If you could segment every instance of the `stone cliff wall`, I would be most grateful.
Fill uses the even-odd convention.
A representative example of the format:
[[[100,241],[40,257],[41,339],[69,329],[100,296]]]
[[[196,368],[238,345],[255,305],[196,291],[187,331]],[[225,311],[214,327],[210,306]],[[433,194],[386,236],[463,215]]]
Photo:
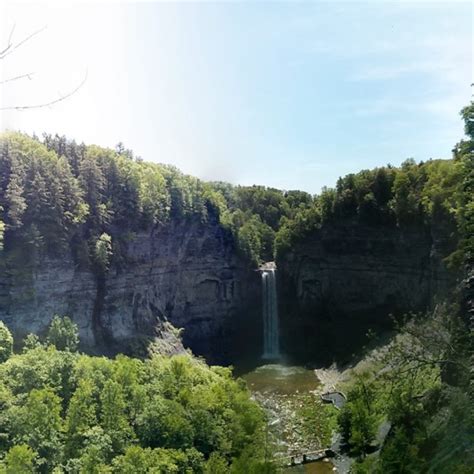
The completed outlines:
[[[175,333],[166,322],[183,329],[183,341],[185,346],[215,362],[231,362],[262,353],[261,276],[238,256],[232,236],[215,222],[202,223],[196,220],[166,225],[135,234],[125,245],[122,258],[117,259],[103,279],[92,272],[75,265],[72,256],[52,260],[46,258],[22,269],[6,266],[0,268],[0,318],[18,335],[44,332],[54,314],[69,315],[79,325],[82,344],[89,350],[100,352],[126,351],[139,340],[155,338],[172,350],[183,350]],[[366,343],[365,335],[368,329],[378,330],[390,327],[388,315],[427,309],[436,295],[441,296],[453,282],[442,261],[449,252],[446,242],[452,241],[449,229],[420,228],[404,229],[383,226],[371,227],[348,221],[326,225],[303,239],[279,260],[277,273],[282,352],[307,359],[311,357],[342,360]]]
[[[344,358],[366,342],[365,335],[368,329],[378,330],[390,327],[389,313],[400,314],[409,311],[421,311],[427,309],[435,296],[440,297],[450,285],[451,278],[441,260],[448,252],[444,230],[433,235],[433,229],[415,228],[402,230],[396,227],[377,226],[373,227],[351,222],[341,222],[337,224],[327,224],[302,240],[278,261],[282,332],[287,335],[283,342],[287,352],[307,356],[312,354],[323,358],[327,355]]]
[[[142,337],[151,338],[156,336],[166,339],[179,351],[179,344],[164,323],[168,319],[175,327],[184,328],[183,337],[184,344],[195,352],[211,359],[223,361],[233,358],[239,336],[259,313],[260,291],[259,275],[237,256],[232,237],[216,223],[204,223],[190,221],[161,227],[145,232],[137,233],[127,244],[119,265],[114,263],[102,281],[91,271],[81,269],[75,266],[72,257],[56,260],[46,259],[34,265],[34,270],[21,276],[7,268],[0,273],[0,319],[5,321],[11,329],[20,334],[44,331],[54,314],[69,315],[79,326],[82,343],[90,348],[103,351],[103,345],[111,350],[123,350],[129,343]]]

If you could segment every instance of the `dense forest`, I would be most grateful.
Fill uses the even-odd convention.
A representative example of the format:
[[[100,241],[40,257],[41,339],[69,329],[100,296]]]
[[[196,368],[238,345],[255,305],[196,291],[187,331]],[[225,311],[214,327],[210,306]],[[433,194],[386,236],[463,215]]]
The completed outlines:
[[[354,472],[389,473],[472,473],[474,423],[472,295],[466,282],[473,280],[474,242],[474,103],[462,110],[467,138],[455,146],[452,159],[417,163],[410,158],[398,168],[390,165],[341,177],[334,189],[324,189],[320,195],[255,186],[247,187],[197,180],[170,166],[145,162],[119,144],[115,150],[78,144],[63,137],[45,135],[42,140],[13,131],[2,135],[0,154],[0,269],[25,268],[39,263],[43,257],[57,257],[70,251],[77,265],[90,268],[99,274],[122,264],[122,248],[140,230],[184,220],[219,223],[250,267],[285,255],[299,241],[325,224],[348,220],[362,225],[427,229],[440,225],[452,244],[444,256],[446,264],[461,277],[450,301],[423,315],[411,315],[398,323],[398,332],[388,348],[357,375],[348,389],[348,402],[339,414],[339,428],[348,451],[355,457]],[[104,473],[155,472],[251,473],[272,472],[276,468],[267,462],[268,452],[265,417],[241,380],[235,380],[230,369],[210,366],[190,355],[167,357],[156,355],[143,361],[119,355],[114,360],[78,353],[77,326],[67,318],[55,317],[43,339],[31,334],[23,341],[14,341],[7,327],[0,322],[0,471],[10,474],[36,472]],[[379,424],[389,422],[390,432],[378,456],[370,456]]]
[[[104,268],[112,256],[119,262],[121,243],[133,237],[133,232],[153,226],[186,219],[212,220],[219,219],[223,226],[232,231],[244,256],[255,263],[273,258],[273,240],[282,218],[292,218],[298,210],[306,207],[313,201],[309,194],[297,191],[283,192],[259,186],[247,187],[233,187],[225,183],[207,183],[182,173],[172,166],[144,162],[120,145],[114,150],[91,146],[79,145],[63,137],[46,135],[42,141],[17,133],[7,133],[2,136],[0,155],[0,207],[5,250],[13,255],[16,248],[30,254],[41,253],[57,256],[69,248],[73,251],[78,263]]]
[[[250,399],[248,390],[242,382],[233,378],[230,369],[210,366],[190,355],[170,357],[155,356],[144,361],[119,355],[114,360],[103,357],[93,357],[77,352],[78,341],[77,328],[69,318],[54,317],[44,341],[30,334],[22,344],[22,351],[12,355],[13,338],[4,324],[0,322],[0,472],[8,474],[24,474],[33,472],[104,473],[234,473],[272,472],[272,466],[264,462],[266,445],[264,415],[260,407]]]
[[[452,223],[452,233],[461,228],[464,241],[452,257],[453,265],[459,265],[466,248],[469,233],[465,186],[470,164],[471,141],[462,141],[455,146],[453,159],[417,163],[412,159],[406,160],[400,167],[388,166],[351,174],[339,179],[335,188],[326,188],[316,197],[301,191],[282,191],[262,186],[235,186],[219,182],[205,182],[182,173],[172,166],[145,162],[119,144],[115,150],[78,144],[63,137],[45,135],[43,140],[12,132],[3,134],[0,144],[0,230],[6,251],[27,250],[28,255],[39,253],[57,255],[70,247],[79,263],[103,267],[108,265],[111,258],[120,259],[120,246],[138,230],[182,219],[217,220],[232,233],[242,254],[255,264],[270,260],[290,249],[294,242],[327,222],[350,219],[370,225],[403,226],[429,226],[431,222]],[[467,120],[470,107],[463,110]]]

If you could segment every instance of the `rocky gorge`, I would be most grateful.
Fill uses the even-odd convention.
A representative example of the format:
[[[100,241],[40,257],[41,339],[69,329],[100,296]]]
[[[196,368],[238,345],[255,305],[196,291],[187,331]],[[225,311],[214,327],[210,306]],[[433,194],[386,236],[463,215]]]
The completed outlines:
[[[103,352],[107,350],[132,350],[145,341],[158,340],[160,347],[174,352],[182,349],[176,330],[170,328],[169,322],[176,328],[183,328],[182,342],[197,354],[206,356],[210,360],[228,361],[235,357],[235,345],[246,324],[259,317],[260,287],[259,275],[237,254],[232,236],[215,221],[203,223],[195,219],[189,221],[160,226],[145,232],[139,232],[130,237],[119,263],[113,264],[101,281],[93,271],[76,265],[71,255],[61,259],[47,258],[31,263],[21,275],[6,265],[0,275],[0,317],[16,334],[40,333],[45,330],[54,314],[69,315],[79,326],[81,340],[88,350]]]
[[[172,327],[183,328],[182,342],[196,353],[214,361],[233,362],[244,356],[261,354],[262,349],[261,282],[259,273],[238,253],[233,236],[214,219],[206,222],[194,219],[161,226],[134,234],[127,240],[122,258],[110,268],[101,281],[93,271],[76,265],[71,257],[30,262],[29,271],[18,274],[6,265],[0,276],[0,316],[16,333],[43,332],[54,314],[68,314],[79,325],[81,339],[88,350],[136,350],[142,343],[158,340],[161,350],[173,352],[182,350],[181,341]],[[441,295],[452,283],[441,257],[446,254],[446,243],[440,235],[435,238],[426,228],[403,229],[384,226],[368,226],[347,222],[339,225],[327,225],[309,235],[278,261],[278,286],[283,353],[306,358],[315,356],[324,359],[326,352],[337,358],[363,343],[367,330],[388,327],[390,314],[427,309],[436,295]]]

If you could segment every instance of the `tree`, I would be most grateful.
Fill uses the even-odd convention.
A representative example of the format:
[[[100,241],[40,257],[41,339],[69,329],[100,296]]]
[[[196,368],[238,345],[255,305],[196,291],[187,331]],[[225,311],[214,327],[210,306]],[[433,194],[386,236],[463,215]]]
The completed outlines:
[[[461,110],[461,115],[464,121],[465,127],[465,134],[473,140],[474,140],[474,102],[471,102],[471,104],[465,107]]]
[[[339,426],[344,442],[350,447],[351,452],[359,456],[364,456],[368,448],[375,437],[377,426],[377,419],[374,405],[375,393],[373,381],[369,380],[368,374],[359,374],[354,385],[348,393],[348,401],[341,410],[339,414],[338,421]]]
[[[98,157],[100,150],[96,147],[89,147],[86,152],[84,159],[81,160],[79,167],[79,180],[81,187],[84,191],[84,198],[89,207],[88,225],[92,229],[96,229],[101,228],[104,224],[108,222],[109,218],[108,210],[106,205],[103,201],[103,195],[106,183],[104,174],[98,162]]]
[[[77,324],[72,321],[68,316],[62,317],[55,315],[52,320],[49,327],[47,337],[47,343],[54,345],[59,350],[72,352],[76,351],[79,343],[78,328]]]
[[[39,338],[36,334],[30,333],[24,338],[23,343],[23,349],[25,352],[39,347],[41,346],[41,343]]]
[[[70,457],[76,457],[83,446],[87,431],[97,424],[96,412],[97,408],[94,396],[92,383],[88,380],[81,380],[70,401],[66,417],[67,453]]]
[[[192,425],[186,417],[186,414],[182,406],[177,402],[173,400],[167,400],[158,396],[151,400],[147,405],[141,417],[139,417],[137,429],[141,439],[150,447],[181,448],[191,447],[193,442],[193,437],[194,433]]]
[[[12,447],[7,453],[5,457],[5,466],[6,464],[5,474],[30,474],[35,473],[34,462],[38,454],[27,445],[21,444]]]
[[[204,471],[205,474],[226,474],[229,472],[229,468],[227,460],[217,452],[213,452],[205,464]]]
[[[5,324],[0,320],[0,363],[4,362],[12,355],[13,349],[13,338],[11,333]]]
[[[21,169],[18,165],[10,176],[9,182],[5,194],[5,199],[8,204],[6,211],[7,224],[9,228],[13,230],[20,227],[23,224],[22,217],[27,207],[25,199],[23,195],[23,186],[21,173]]]
[[[81,467],[80,472],[83,474],[99,474],[110,473],[110,468],[106,465],[107,461],[112,457],[113,450],[111,436],[99,426],[95,426],[84,432],[84,446],[81,457],[79,458]]]
[[[126,474],[132,472],[138,474],[147,474],[152,466],[152,451],[149,449],[144,449],[138,446],[134,446],[127,448],[125,454],[115,459],[114,464],[115,472]],[[168,466],[169,472],[173,472],[173,466]]]
[[[102,428],[111,436],[113,452],[116,453],[121,452],[129,440],[133,438],[134,433],[126,417],[126,403],[121,386],[115,380],[108,380],[105,384],[100,397],[101,407],[101,413],[100,420]]]
[[[109,268],[113,252],[112,251],[112,239],[110,235],[106,233],[102,233],[95,243],[94,252],[94,257],[98,270],[102,273],[106,273]]]
[[[46,468],[49,472],[59,459],[61,447],[61,434],[62,430],[61,407],[61,399],[49,388],[39,390],[35,389],[30,392],[25,404],[18,410],[18,417],[16,420],[17,440],[27,444],[37,452],[39,457],[38,463]]]
[[[262,246],[261,236],[259,230],[259,224],[260,219],[254,215],[253,219],[249,220],[240,227],[237,232],[239,247],[246,257],[255,264],[259,264],[261,260]]]

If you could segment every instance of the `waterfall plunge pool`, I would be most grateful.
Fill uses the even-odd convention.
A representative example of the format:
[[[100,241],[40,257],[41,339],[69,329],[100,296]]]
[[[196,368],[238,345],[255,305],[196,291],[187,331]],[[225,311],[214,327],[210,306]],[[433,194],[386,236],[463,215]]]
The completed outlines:
[[[242,376],[246,381],[248,386],[252,393],[288,395],[313,391],[317,389],[319,382],[313,370],[299,366],[292,366],[274,363],[276,364],[268,364],[260,366]]]

